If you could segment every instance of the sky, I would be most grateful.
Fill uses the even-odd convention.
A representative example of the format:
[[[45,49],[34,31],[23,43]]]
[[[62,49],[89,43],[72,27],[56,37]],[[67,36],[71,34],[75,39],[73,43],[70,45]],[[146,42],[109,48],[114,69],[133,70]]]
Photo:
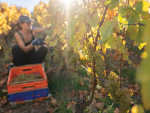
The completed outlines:
[[[8,3],[8,5],[15,5],[21,7],[25,7],[26,8],[31,12],[33,12],[34,8],[34,6],[38,4],[40,1],[45,1],[43,0],[0,0],[1,3]]]

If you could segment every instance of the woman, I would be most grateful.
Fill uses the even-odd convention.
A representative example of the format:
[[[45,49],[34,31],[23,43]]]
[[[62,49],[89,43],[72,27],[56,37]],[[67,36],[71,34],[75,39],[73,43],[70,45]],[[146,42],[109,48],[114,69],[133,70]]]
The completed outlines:
[[[43,45],[44,43],[44,39],[40,38],[38,39],[34,39],[35,34],[38,33],[42,32],[47,29],[47,27],[43,28],[33,28],[32,30],[32,24],[33,20],[29,17],[26,15],[21,15],[18,20],[17,27],[18,25],[18,30],[14,35],[15,38],[17,42],[17,45],[13,46],[12,48],[13,62],[15,66],[20,66],[28,64],[33,64],[42,63],[47,53],[48,49],[44,46],[42,46],[36,51],[34,46],[37,45]]]

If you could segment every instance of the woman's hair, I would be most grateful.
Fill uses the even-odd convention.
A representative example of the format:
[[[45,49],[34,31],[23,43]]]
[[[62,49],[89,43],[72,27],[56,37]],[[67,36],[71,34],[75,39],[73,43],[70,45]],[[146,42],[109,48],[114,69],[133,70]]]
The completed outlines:
[[[15,25],[17,25],[18,30],[22,30],[22,28],[19,23],[19,22]]]

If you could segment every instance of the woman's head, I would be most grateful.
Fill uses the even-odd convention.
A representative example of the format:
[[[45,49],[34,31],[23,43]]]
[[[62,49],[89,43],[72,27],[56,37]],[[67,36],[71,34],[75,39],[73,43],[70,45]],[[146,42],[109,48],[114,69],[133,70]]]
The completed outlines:
[[[32,22],[35,20],[31,19],[28,15],[21,15],[18,20],[18,21],[17,25],[19,30],[26,29],[27,30],[31,30]]]

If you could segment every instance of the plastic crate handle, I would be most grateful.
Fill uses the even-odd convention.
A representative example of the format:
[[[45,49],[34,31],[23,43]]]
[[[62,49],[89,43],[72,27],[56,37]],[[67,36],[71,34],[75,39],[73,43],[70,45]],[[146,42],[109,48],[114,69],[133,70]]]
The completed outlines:
[[[30,82],[30,84],[23,86],[22,87],[23,90],[30,89],[31,89],[36,86],[35,85],[34,83],[31,84]]]
[[[28,69],[24,69],[21,71],[29,71],[33,69],[30,68]]]

